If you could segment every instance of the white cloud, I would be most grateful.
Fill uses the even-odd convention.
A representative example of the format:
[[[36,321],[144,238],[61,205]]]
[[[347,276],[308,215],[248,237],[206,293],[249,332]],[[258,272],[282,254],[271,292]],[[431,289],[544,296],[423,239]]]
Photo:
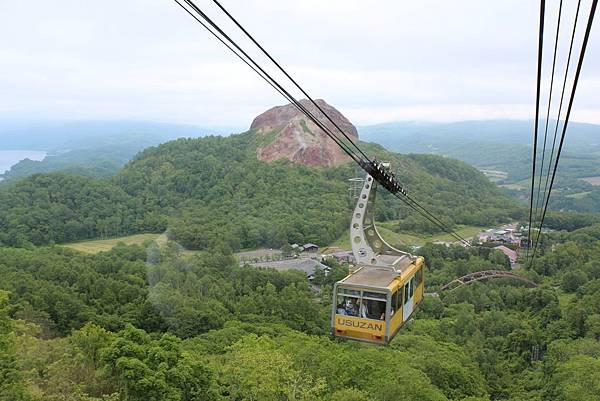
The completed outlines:
[[[461,0],[426,0],[415,2],[384,0],[373,3],[356,0],[222,0],[226,5],[315,98],[323,98],[344,111],[355,124],[400,120],[447,121],[484,118],[532,118],[535,84],[537,2]],[[86,2],[74,0],[37,1],[27,2],[0,2],[0,37],[10,39],[0,42],[0,116],[34,116],[64,118],[129,118],[220,125],[249,125],[253,116],[284,100],[200,27],[171,0],[145,0]],[[599,89],[600,83],[600,31],[594,29],[572,118],[600,123]],[[233,28],[209,0],[197,0],[198,5],[208,10],[224,27]],[[575,2],[565,2],[564,27],[572,16]],[[553,31],[553,21],[547,20],[548,44]],[[550,48],[546,49],[545,73],[549,71]],[[234,36],[247,46],[249,42],[238,34]],[[582,7],[587,11],[590,0],[583,0]],[[559,53],[559,66],[565,55]]]

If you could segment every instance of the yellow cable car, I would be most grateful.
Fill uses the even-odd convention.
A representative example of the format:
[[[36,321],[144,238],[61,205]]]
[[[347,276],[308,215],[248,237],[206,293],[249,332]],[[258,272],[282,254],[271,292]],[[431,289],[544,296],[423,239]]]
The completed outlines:
[[[399,250],[388,244],[377,231],[374,219],[374,207],[377,184],[370,175],[366,176],[353,215],[350,232],[353,252],[356,263],[349,275],[334,285],[331,323],[333,336],[338,337],[381,344],[388,344],[424,297],[424,259]],[[384,165],[389,169],[389,164]]]

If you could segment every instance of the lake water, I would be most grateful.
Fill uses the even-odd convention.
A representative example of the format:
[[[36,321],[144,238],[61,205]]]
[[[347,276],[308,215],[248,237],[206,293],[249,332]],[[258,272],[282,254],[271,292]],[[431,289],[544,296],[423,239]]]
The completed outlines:
[[[43,159],[46,155],[46,151],[20,150],[0,150],[0,174],[2,174],[8,170],[14,165],[18,163],[18,162],[27,158],[33,160],[39,161]]]

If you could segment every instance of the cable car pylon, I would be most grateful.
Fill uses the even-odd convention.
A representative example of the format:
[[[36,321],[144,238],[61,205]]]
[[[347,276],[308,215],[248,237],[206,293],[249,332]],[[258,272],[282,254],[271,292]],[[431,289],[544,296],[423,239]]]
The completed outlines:
[[[351,270],[348,276],[334,284],[331,320],[332,336],[337,337],[380,344],[388,344],[398,332],[402,326],[410,317],[423,298],[424,292],[424,258],[397,249],[385,241],[378,231],[375,222],[375,204],[378,182],[368,173],[362,183],[362,188],[358,196],[351,220],[350,233],[353,254],[356,261],[356,268]],[[385,170],[389,170],[389,163],[380,163]],[[354,178],[353,184],[360,182]]]

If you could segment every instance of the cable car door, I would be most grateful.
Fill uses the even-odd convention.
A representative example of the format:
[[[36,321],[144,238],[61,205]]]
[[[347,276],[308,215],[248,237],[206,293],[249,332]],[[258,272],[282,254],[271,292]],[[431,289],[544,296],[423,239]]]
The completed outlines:
[[[408,320],[413,310],[414,304],[413,299],[414,287],[413,289],[414,282],[413,278],[404,285],[404,294],[403,317],[403,321]]]

